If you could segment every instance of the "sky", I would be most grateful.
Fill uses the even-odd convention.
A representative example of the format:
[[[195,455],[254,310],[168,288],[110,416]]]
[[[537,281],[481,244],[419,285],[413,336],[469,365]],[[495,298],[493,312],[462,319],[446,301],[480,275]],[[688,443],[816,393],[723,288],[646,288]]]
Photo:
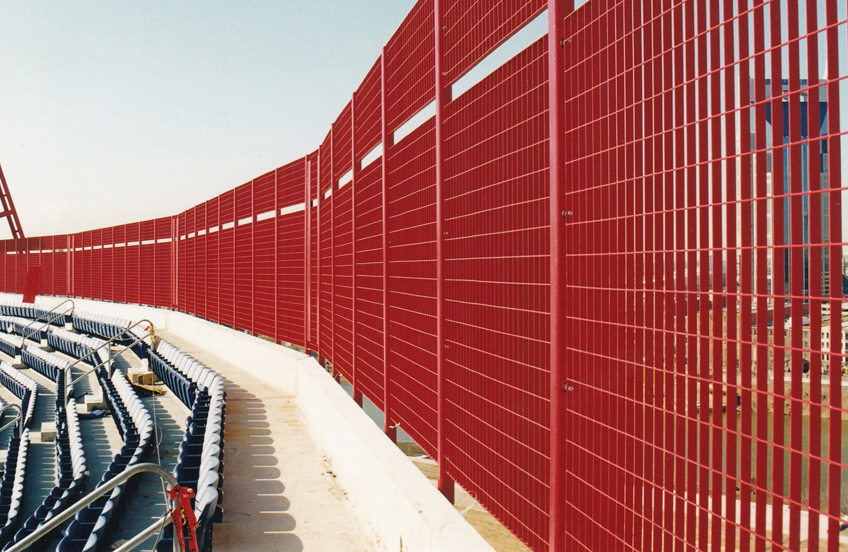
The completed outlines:
[[[27,236],[74,232],[176,214],[316,149],[412,5],[415,0],[252,0],[248,2],[177,0],[168,2],[0,0],[0,159]],[[544,13],[514,38],[515,48],[504,45],[455,85],[455,96],[547,31]],[[848,34],[843,27],[840,37],[840,75],[848,73]],[[843,135],[843,165],[848,167],[848,137]],[[848,129],[848,109],[842,109],[840,126]],[[8,224],[0,220],[0,238],[9,237]],[[838,2],[839,20],[845,18],[846,2]],[[841,96],[848,99],[848,80],[841,81]],[[848,196],[843,203],[843,216],[848,221]]]
[[[27,236],[68,233],[175,214],[315,150],[413,4],[414,0],[291,0],[236,2],[210,1],[0,1],[0,161]],[[0,238],[9,237],[8,225],[1,221]]]

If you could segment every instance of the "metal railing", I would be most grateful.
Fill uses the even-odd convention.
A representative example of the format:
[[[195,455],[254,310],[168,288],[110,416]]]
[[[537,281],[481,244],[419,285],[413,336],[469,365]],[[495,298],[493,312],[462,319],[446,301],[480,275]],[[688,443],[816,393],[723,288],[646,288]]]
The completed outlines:
[[[24,414],[21,406],[15,403],[11,403],[6,405],[0,409],[0,416],[2,416],[5,411],[9,409],[16,409],[18,412],[15,418],[9,422],[0,427],[0,433],[18,421],[21,422],[18,429],[18,437],[22,436],[24,428]]]
[[[29,535],[9,548],[7,552],[21,552],[49,534],[67,520],[118,486],[135,476],[144,473],[153,473],[165,481],[171,487],[178,487],[178,482],[172,473],[161,466],[150,463],[142,463],[128,468],[75,503],[40,526]],[[137,541],[139,537],[147,532],[145,539],[154,533],[150,532],[154,526],[163,528],[169,523],[158,520],[155,524],[150,526],[123,546],[119,550],[129,550],[128,545],[132,543],[140,544],[145,540]],[[171,499],[166,499],[166,505],[169,512],[174,507]]]
[[[51,323],[57,319],[54,317],[49,317],[49,315],[55,313],[59,308],[68,303],[70,303],[71,307],[70,311],[66,311],[60,315],[66,317],[69,313],[73,314],[75,307],[75,302],[71,299],[66,299],[35,319],[22,330],[22,336],[21,349],[23,349],[26,343],[26,340],[44,329],[48,328]],[[44,324],[29,332],[27,330],[31,329],[33,324],[35,324],[43,319],[45,320]]]
[[[150,332],[142,336],[137,337],[131,344],[126,346],[122,349],[117,351],[112,351],[111,346],[109,348],[109,357],[91,368],[69,383],[72,386],[82,379],[102,366],[108,363],[117,355],[119,355],[135,346],[137,344],[141,342],[146,338],[154,336],[154,332]],[[79,359],[69,366],[68,369],[77,364],[83,359]],[[106,345],[110,345],[110,342],[108,342],[94,350],[98,350]],[[90,353],[84,357],[90,356]]]
[[[107,340],[102,344],[95,347],[88,353],[71,363],[68,367],[69,369],[75,366],[84,360],[95,354],[99,350],[110,345],[129,333],[139,325],[144,322],[148,323],[152,329],[148,334],[136,340],[123,351],[127,350],[148,337],[155,337],[155,325],[148,319],[141,319]],[[110,354],[110,360],[112,357],[111,352]],[[102,362],[98,367],[103,364]]]

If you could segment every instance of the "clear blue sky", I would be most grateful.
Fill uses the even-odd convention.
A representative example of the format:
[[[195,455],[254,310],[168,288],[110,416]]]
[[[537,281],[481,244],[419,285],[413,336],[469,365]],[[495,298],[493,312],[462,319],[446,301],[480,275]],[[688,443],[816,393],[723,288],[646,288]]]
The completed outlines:
[[[54,1],[3,1],[0,22],[0,159],[27,234],[32,236],[71,232],[174,214],[315,149],[414,2],[410,0],[223,1],[69,2]],[[0,223],[0,237],[8,237],[8,226]]]

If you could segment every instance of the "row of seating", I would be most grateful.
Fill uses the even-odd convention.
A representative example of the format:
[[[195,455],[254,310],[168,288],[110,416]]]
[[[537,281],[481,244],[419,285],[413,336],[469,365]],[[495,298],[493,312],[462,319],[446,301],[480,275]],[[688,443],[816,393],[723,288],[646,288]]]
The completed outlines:
[[[23,336],[34,341],[39,342],[45,339],[46,329],[43,323],[33,321],[25,318],[4,315],[0,317],[0,331],[4,331],[7,333],[13,333],[17,335]]]
[[[173,345],[166,341],[162,340],[158,345],[155,354],[164,361],[168,366],[197,387],[203,389],[208,389],[214,381],[221,379],[216,373],[189,355],[184,353]],[[194,399],[187,401],[183,401],[190,409],[193,405]]]
[[[198,386],[184,374],[173,367],[156,351],[151,349],[148,354],[149,367],[154,373],[180,400],[185,405],[190,409],[194,403]]]
[[[86,313],[76,313],[73,318],[72,325],[78,331],[99,336],[106,339],[118,338],[114,342],[123,345],[132,345],[132,350],[141,358],[146,358],[151,342],[150,337],[145,337],[146,329],[134,326],[130,320],[105,315]]]
[[[116,455],[98,485],[104,484],[124,471],[127,467],[144,461],[154,443],[154,427],[151,417],[122,373],[116,370],[111,378],[104,367],[98,367],[95,372],[123,439],[123,445],[120,452]],[[104,537],[111,529],[111,523],[116,513],[123,507],[124,484],[117,486],[110,494],[101,497],[77,514],[67,529],[57,548],[57,552],[88,552],[98,549],[104,541]]]
[[[86,357],[84,362],[93,367],[108,361],[109,353],[104,340],[94,337],[77,333],[63,329],[56,329],[47,334],[47,342],[54,349],[62,352],[78,359]],[[2,349],[2,343],[0,343],[0,349]]]
[[[43,308],[32,304],[12,302],[0,302],[0,315],[17,317],[48,322],[52,325],[57,325],[61,326],[65,325],[68,320],[68,316],[63,312],[50,312],[50,308]]]
[[[37,393],[37,386],[36,382],[15,368],[3,361],[0,365],[0,383],[14,394],[21,402],[21,409],[23,417],[24,427],[29,429],[34,415]]]
[[[20,353],[21,340],[5,333],[0,333],[0,351],[13,358],[17,357]]]
[[[70,367],[70,363],[64,358],[60,356],[46,351],[38,347],[32,346],[28,346],[23,349],[21,359],[24,364],[29,367],[40,373],[52,381],[58,384],[65,378]]]
[[[174,474],[180,484],[196,491],[193,505],[198,523],[197,536],[201,550],[211,550],[213,523],[220,522],[224,513],[221,507],[223,496],[223,444],[225,421],[226,394],[223,388],[223,379],[201,363],[169,343],[162,340],[155,351],[151,350],[149,354],[150,366],[157,366],[160,379],[192,410],[186,421],[186,430],[181,444]],[[174,529],[170,526],[164,533],[157,550],[163,552],[171,550]]]
[[[78,312],[73,315],[72,324],[74,329],[87,334],[91,334],[99,336],[105,339],[112,339],[126,332],[132,323],[130,320],[99,314]]]
[[[16,528],[19,520],[24,490],[28,452],[30,441],[30,430],[25,428],[19,436],[20,420],[14,426],[7,448],[7,454],[2,477],[0,481],[0,543],[9,538]]]
[[[4,549],[8,549],[14,544],[20,541],[63,510],[74,501],[86,485],[89,475],[86,465],[75,399],[71,398],[64,406],[57,403],[56,415],[57,435],[55,440],[57,464],[56,485],[45,498],[42,503],[24,523]]]

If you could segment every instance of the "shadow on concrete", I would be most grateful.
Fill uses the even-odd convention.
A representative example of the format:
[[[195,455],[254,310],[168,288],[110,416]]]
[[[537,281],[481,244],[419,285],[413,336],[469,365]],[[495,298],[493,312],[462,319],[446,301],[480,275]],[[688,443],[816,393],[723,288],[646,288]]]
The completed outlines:
[[[223,523],[215,534],[214,549],[219,550],[300,552],[304,549],[303,542],[296,534],[297,522],[288,512],[291,505],[285,494],[285,485],[280,481],[281,473],[278,467],[275,444],[272,438],[265,402],[227,378],[223,378],[227,395],[227,404],[225,433],[224,510]],[[227,509],[227,497],[240,497],[230,503],[238,504],[238,508]],[[236,542],[236,536],[250,542]]]
[[[172,472],[176,464],[178,449],[184,433],[184,420],[189,412],[173,394],[168,393],[161,396],[140,397],[155,424],[156,431],[155,438],[158,445],[158,455],[155,447],[145,461],[161,465]],[[166,512],[166,500],[163,494],[163,484],[161,479],[153,474],[146,473],[134,478],[135,485],[127,497],[126,508],[110,538],[115,543],[135,536]],[[152,550],[159,536],[153,536],[140,546],[138,550]]]
[[[29,449],[25,482],[25,486],[20,519],[24,520],[31,515],[56,484],[55,474],[56,456],[55,442],[51,440],[45,443],[31,441]],[[42,423],[55,423],[55,384],[35,371],[28,369],[23,372],[38,383],[38,393],[31,431],[40,431]]]

